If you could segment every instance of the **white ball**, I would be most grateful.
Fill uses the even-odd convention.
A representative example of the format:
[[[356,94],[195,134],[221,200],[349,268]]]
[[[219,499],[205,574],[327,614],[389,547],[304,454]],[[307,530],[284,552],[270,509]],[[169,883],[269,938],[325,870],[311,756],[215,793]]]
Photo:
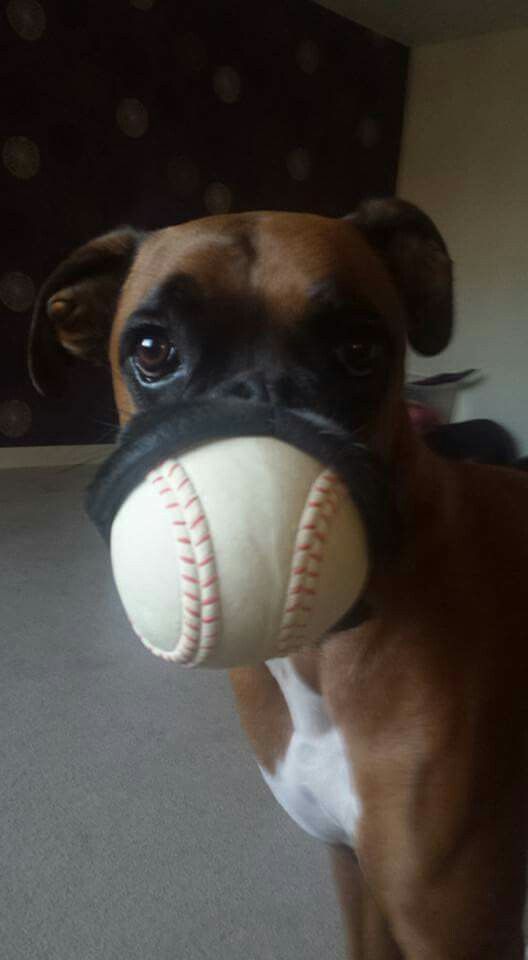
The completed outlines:
[[[336,474],[296,448],[272,438],[243,437],[214,442],[162,463],[128,496],[115,517],[111,533],[112,564],[118,591],[134,630],[149,650],[164,659],[191,665],[226,667],[254,664],[316,642],[349,610],[364,588],[369,566],[366,536],[360,515]]]

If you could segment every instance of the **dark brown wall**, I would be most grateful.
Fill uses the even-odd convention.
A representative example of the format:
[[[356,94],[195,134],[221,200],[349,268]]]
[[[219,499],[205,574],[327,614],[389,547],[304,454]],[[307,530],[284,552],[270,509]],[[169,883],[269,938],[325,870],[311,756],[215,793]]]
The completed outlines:
[[[4,252],[0,269],[0,445],[102,442],[112,437],[113,410],[106,378],[79,365],[68,409],[57,409],[37,396],[26,377],[24,352],[33,291],[68,250],[102,231],[126,221],[141,227],[155,227],[227,209],[283,208],[339,215],[351,209],[362,196],[393,193],[397,168],[405,88],[407,50],[305,0],[190,0],[186,3],[172,0],[10,0],[3,26],[6,43],[2,51],[4,107],[1,132],[1,226]]]

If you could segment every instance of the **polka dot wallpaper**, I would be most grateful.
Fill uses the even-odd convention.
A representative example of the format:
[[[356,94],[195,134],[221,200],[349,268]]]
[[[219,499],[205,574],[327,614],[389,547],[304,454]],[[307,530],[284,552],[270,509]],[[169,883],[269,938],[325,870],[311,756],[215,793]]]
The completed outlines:
[[[5,6],[1,51],[3,106],[0,133],[0,223],[3,234],[0,273],[0,445],[107,442],[113,438],[115,420],[107,373],[77,363],[68,402],[59,404],[41,399],[30,385],[25,366],[25,345],[34,296],[44,278],[69,250],[105,230],[125,222],[147,229],[213,213],[262,208],[309,210],[330,215],[344,214],[366,195],[393,193],[397,168],[407,65],[407,50],[305,0],[214,0],[89,0],[9,0]]]

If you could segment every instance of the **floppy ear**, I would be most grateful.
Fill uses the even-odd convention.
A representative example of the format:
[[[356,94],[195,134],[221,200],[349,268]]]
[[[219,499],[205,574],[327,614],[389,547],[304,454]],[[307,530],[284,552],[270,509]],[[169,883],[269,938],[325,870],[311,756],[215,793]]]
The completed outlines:
[[[424,355],[434,355],[446,347],[451,337],[453,322],[453,291],[452,266],[446,245],[431,219],[417,207],[403,200],[390,198],[369,200],[361,204],[356,212],[346,217],[362,232],[369,243],[381,254],[396,283],[408,315],[408,339],[415,350]]]
[[[28,355],[30,376],[35,387],[44,396],[58,396],[64,391],[69,363],[72,356],[100,363],[107,361],[107,348],[111,325],[123,281],[129,269],[142,237],[141,233],[130,228],[121,228],[97,238],[75,251],[56,268],[41,289],[36,302],[29,337]]]

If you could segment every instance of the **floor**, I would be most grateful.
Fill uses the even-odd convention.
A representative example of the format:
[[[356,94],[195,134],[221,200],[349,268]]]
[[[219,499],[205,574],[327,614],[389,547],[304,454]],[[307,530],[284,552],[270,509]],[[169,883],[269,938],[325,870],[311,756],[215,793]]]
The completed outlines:
[[[82,495],[92,467],[0,471],[0,584],[3,630],[3,664],[0,677],[0,935],[2,960],[229,960],[332,960],[343,957],[341,932],[325,850],[301,832],[278,807],[264,785],[237,723],[226,675],[219,672],[194,672],[162,664],[143,650],[130,631],[114,592],[105,545],[83,514]]]

